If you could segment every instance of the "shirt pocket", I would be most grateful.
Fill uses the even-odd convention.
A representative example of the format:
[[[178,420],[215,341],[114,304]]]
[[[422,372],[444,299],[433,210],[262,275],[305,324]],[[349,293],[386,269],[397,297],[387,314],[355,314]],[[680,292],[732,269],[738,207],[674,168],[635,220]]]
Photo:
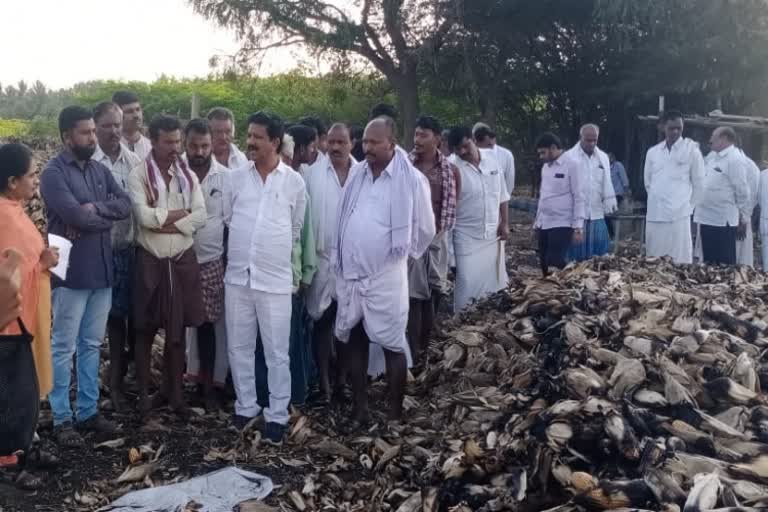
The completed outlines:
[[[371,214],[375,223],[380,226],[391,228],[392,224],[391,213],[392,204],[381,194],[376,194],[371,197],[371,205],[372,209]],[[405,208],[405,204],[401,204],[397,207]]]
[[[205,203],[207,216],[208,219],[218,219],[223,217],[223,192],[218,189],[212,189],[207,194]]]
[[[265,217],[272,225],[282,227],[292,227],[292,202],[284,194],[272,192],[269,200],[266,205],[267,209]]]
[[[501,180],[503,175],[498,171],[492,171],[495,173],[483,174],[482,177],[483,187],[484,187],[486,198],[486,202],[490,205],[499,205],[501,198]]]
[[[568,174],[562,170],[559,169],[552,173],[547,187],[550,197],[555,197],[564,195],[570,192],[570,180]]]

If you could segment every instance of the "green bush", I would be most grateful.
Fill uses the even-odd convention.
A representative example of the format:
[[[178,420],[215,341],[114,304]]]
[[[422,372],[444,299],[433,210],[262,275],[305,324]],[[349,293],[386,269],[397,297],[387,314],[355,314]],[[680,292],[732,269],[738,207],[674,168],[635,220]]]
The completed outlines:
[[[29,126],[30,122],[28,121],[17,119],[0,119],[0,138],[21,137],[28,135]]]

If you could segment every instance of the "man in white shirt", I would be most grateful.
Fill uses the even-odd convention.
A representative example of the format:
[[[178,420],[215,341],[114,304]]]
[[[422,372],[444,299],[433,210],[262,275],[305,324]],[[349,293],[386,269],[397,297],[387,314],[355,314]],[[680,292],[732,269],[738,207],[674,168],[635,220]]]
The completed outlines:
[[[665,135],[665,140],[649,149],[646,156],[644,172],[644,182],[647,193],[646,238],[646,254],[650,257],[670,256],[675,263],[692,263],[693,253],[690,221],[694,206],[700,194],[704,173],[704,162],[697,143],[682,136],[684,126],[681,112],[669,111],[663,114],[661,120]]]
[[[740,149],[740,153],[744,159],[746,165],[745,170],[747,183],[749,187],[749,216],[746,220],[746,231],[743,239],[737,239],[736,248],[736,263],[740,265],[745,265],[750,267],[754,267],[754,239],[752,225],[752,218],[753,212],[758,203],[759,187],[760,183],[760,170],[756,163],[751,159]]]
[[[768,169],[763,169],[760,174],[758,198],[759,212],[759,232],[761,240],[761,250],[762,268],[763,272],[768,272]],[[765,166],[765,161],[761,163]]]
[[[580,183],[585,177],[573,159],[563,153],[561,140],[552,133],[543,133],[537,141],[536,146],[539,157],[544,163],[541,173],[541,185],[534,228],[537,234],[542,272],[545,277],[549,274],[549,267],[564,268],[566,264],[566,254],[572,243],[580,243],[584,237],[583,228],[587,206],[587,188]]]
[[[473,141],[471,130],[463,125],[450,129],[448,141],[453,153],[449,160],[458,168],[461,188],[457,201],[456,219],[453,231],[453,239],[456,263],[456,280],[454,294],[454,311],[459,312],[472,302],[506,287],[508,282],[505,260],[505,242],[508,238],[508,202],[510,197],[507,191],[504,173],[492,150],[478,148]]]
[[[135,345],[135,335],[132,319],[132,283],[134,271],[135,244],[134,237],[134,216],[129,216],[126,220],[115,222],[112,229],[112,251],[114,274],[114,281],[112,289],[112,304],[107,324],[110,356],[110,388],[113,405],[116,411],[123,412],[127,407],[122,387],[127,363],[125,349],[128,344],[131,354]],[[94,119],[96,126],[97,148],[92,159],[102,164],[111,171],[116,183],[127,193],[129,176],[132,170],[141,163],[140,159],[121,142],[122,124],[122,111],[117,104],[110,102],[102,102],[94,110]]]
[[[581,174],[580,179],[582,185],[585,189],[585,195],[587,199],[586,218],[584,225],[584,236],[582,241],[573,245],[568,252],[571,260],[580,261],[607,254],[610,248],[610,237],[604,215],[612,213],[618,208],[611,178],[609,156],[597,147],[599,135],[599,127],[593,124],[586,124],[580,128],[580,141],[572,148],[566,152],[564,156],[572,160]]]
[[[513,194],[515,183],[515,162],[513,153],[509,150],[497,144],[496,139],[496,133],[487,125],[483,123],[476,123],[473,128],[473,137],[478,148],[493,150],[494,156],[503,170],[508,194]]]
[[[269,407],[264,409],[265,423],[263,437],[267,443],[281,444],[289,417],[288,408],[291,396],[291,379],[289,362],[289,342],[292,310],[293,272],[291,258],[293,244],[299,239],[305,213],[305,185],[301,176],[281,161],[280,153],[284,132],[283,120],[273,114],[258,112],[248,118],[248,147],[249,165],[231,172],[224,194],[224,219],[229,228],[228,261],[225,277],[225,304],[229,361],[237,397],[233,425],[240,430],[261,413],[256,388],[254,356],[258,332],[263,344],[268,373]]]
[[[344,188],[340,203],[337,233],[337,255],[336,278],[338,305],[335,329],[336,336],[345,344],[345,365],[353,390],[353,419],[346,430],[356,430],[368,422],[367,376],[370,342],[378,345],[383,351],[389,388],[389,420],[401,420],[407,372],[411,357],[405,331],[408,317],[407,258],[419,258],[428,247],[435,235],[435,222],[427,179],[410,164],[407,153],[398,147],[395,124],[391,118],[376,118],[367,125],[363,141],[366,160],[356,165]]]
[[[128,91],[116,91],[112,97],[112,101],[117,104],[121,108],[123,115],[122,142],[128,149],[136,154],[140,160],[145,160],[152,150],[152,146],[150,141],[143,133],[143,111],[138,97],[135,93]]]
[[[204,197],[207,216],[205,225],[194,234],[194,248],[200,268],[200,281],[205,317],[203,324],[195,328],[188,328],[186,333],[187,347],[187,376],[198,382],[205,409],[214,411],[218,406],[213,386],[223,388],[229,371],[224,316],[224,284],[225,230],[223,206],[223,193],[229,169],[219,163],[212,155],[212,136],[209,122],[204,119],[195,119],[186,124],[185,131],[185,153],[183,157],[198,180]]]
[[[206,224],[206,207],[201,187],[196,176],[181,157],[181,123],[176,117],[160,115],[154,118],[148,127],[153,148],[149,156],[130,173],[129,186],[131,201],[138,224],[137,235],[136,275],[134,293],[135,322],[138,333],[136,349],[136,366],[139,389],[139,408],[143,414],[167,400],[172,409],[180,416],[187,416],[189,411],[183,396],[183,375],[185,364],[185,331],[187,327],[196,327],[203,323],[205,316],[201,293],[200,270],[194,248],[194,234]],[[164,387],[157,400],[150,400],[149,394],[151,352],[156,332],[162,328],[165,332],[164,357]]]
[[[213,147],[213,153],[217,162],[222,166],[231,170],[237,169],[248,165],[248,160],[244,153],[237,148],[233,141],[235,134],[235,123],[234,116],[231,110],[223,107],[215,107],[208,112],[207,117],[211,131]]]
[[[731,127],[719,127],[713,131],[710,141],[711,152],[705,161],[705,174],[702,191],[696,203],[694,220],[700,227],[703,263],[736,265],[736,239],[744,237],[747,220],[750,216],[749,207],[749,188],[746,178],[746,164],[742,155],[735,145],[736,135]]]
[[[327,131],[328,157],[326,166],[308,174],[306,180],[312,212],[311,216],[317,255],[317,271],[307,292],[306,303],[309,314],[315,322],[313,331],[319,384],[321,395],[324,400],[329,400],[332,392],[330,376],[334,345],[333,325],[335,321],[337,308],[336,299],[334,262],[336,258],[335,250],[336,246],[337,216],[340,201],[345,185],[356,162],[351,155],[352,145],[349,127],[342,123],[336,123]],[[336,367],[341,363],[337,356]]]

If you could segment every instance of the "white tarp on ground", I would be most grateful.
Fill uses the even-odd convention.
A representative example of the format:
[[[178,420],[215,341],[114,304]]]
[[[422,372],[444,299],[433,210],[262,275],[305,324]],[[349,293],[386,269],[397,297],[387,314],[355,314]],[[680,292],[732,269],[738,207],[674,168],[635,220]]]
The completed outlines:
[[[193,502],[198,505],[193,509],[199,512],[214,512],[231,511],[235,505],[247,500],[263,499],[273,491],[273,484],[270,478],[233,467],[229,467],[183,482],[171,485],[140,490],[125,495],[109,505],[98,510],[106,512],[175,512],[186,509],[187,505]]]

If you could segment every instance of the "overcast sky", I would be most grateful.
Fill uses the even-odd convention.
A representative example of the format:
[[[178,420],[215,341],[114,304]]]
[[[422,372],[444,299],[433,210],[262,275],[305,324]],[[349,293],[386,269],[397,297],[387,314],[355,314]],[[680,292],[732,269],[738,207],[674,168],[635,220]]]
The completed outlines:
[[[3,21],[0,33],[0,83],[4,86],[23,80],[31,83],[39,79],[51,88],[68,87],[78,82],[99,79],[119,79],[151,81],[163,74],[179,77],[205,76],[209,72],[208,61],[213,54],[233,54],[238,47],[234,34],[216,27],[213,23],[194,13],[185,0],[0,0]],[[289,51],[270,55],[262,69],[264,73],[287,70],[293,67]]]

